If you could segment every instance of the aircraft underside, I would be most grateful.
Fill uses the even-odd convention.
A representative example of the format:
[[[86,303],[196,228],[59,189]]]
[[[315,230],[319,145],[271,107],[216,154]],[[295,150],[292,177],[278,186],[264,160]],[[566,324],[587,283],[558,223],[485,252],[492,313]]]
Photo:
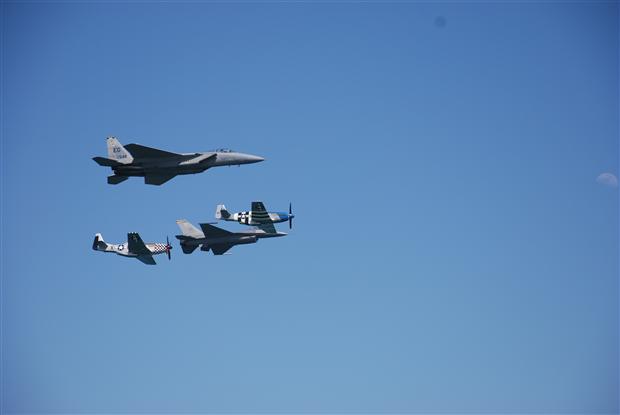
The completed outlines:
[[[184,166],[182,167],[151,169],[147,169],[140,167],[120,167],[114,169],[114,173],[119,176],[136,177],[143,177],[146,175],[180,175],[201,173],[210,167],[188,167]]]

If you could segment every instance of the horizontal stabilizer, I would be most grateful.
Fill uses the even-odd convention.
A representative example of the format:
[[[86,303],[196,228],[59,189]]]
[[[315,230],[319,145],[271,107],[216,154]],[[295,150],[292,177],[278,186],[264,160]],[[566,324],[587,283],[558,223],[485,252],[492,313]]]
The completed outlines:
[[[141,145],[132,143],[125,146],[125,148],[132,155],[134,159],[144,159],[165,158],[169,158],[171,157],[176,158],[182,156],[179,154],[165,151]]]
[[[114,184],[112,185],[118,184],[128,179],[128,177],[127,176],[111,175],[113,176],[108,176],[107,181],[108,184]]]
[[[195,251],[198,246],[199,245],[189,245],[181,243],[181,247],[184,254],[190,254]]]
[[[115,160],[103,157],[93,157],[94,161],[101,166],[112,167],[119,166],[123,164]]]

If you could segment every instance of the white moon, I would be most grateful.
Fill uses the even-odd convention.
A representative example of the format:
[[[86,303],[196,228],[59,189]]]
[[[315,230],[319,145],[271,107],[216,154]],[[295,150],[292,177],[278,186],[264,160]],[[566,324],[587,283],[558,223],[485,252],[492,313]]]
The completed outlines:
[[[606,172],[601,174],[596,178],[596,181],[600,184],[610,187],[614,187],[614,188],[618,186],[618,180],[617,178],[614,174]]]

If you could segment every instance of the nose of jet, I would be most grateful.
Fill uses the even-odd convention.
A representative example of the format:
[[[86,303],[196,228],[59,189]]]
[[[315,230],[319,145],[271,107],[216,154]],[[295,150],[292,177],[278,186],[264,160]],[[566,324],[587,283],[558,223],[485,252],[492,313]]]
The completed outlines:
[[[242,157],[244,164],[248,164],[260,162],[264,161],[264,158],[262,157],[249,154],[243,154]]]

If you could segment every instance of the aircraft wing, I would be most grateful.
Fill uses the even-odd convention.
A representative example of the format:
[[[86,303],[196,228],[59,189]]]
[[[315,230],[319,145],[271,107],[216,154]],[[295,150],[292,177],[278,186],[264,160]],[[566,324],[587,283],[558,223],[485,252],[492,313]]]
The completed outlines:
[[[139,256],[146,255],[151,256],[152,254],[150,250],[146,246],[142,240],[138,233],[128,233],[127,237],[128,243],[128,249],[130,253],[135,254]]]
[[[160,185],[170,180],[175,177],[176,177],[176,174],[145,174],[144,178],[145,184],[156,185]]]
[[[255,211],[256,213],[261,212],[267,213],[267,211],[263,203],[259,201],[256,201],[251,203],[251,210],[254,215]]]
[[[269,215],[263,203],[259,201],[254,201],[251,205],[251,213],[253,221],[255,221],[260,224],[259,228],[269,233],[275,233],[276,231],[273,225]]]
[[[136,258],[142,262],[149,265],[156,265],[156,263],[152,255],[140,255],[136,257]]]
[[[141,145],[133,143],[124,146],[127,151],[136,159],[143,159],[164,158],[175,157],[173,158],[181,157],[181,154],[170,152],[165,151]]]
[[[200,223],[202,224],[199,224],[202,229],[203,232],[206,239],[211,238],[215,238],[228,236],[232,235],[232,233],[228,231],[210,224],[204,223]]]
[[[218,244],[214,245],[209,245],[209,247],[215,256],[216,255],[222,255],[234,246],[233,244]]]
[[[256,226],[260,229],[266,232],[267,233],[277,233],[277,232],[273,223],[263,223]]]

